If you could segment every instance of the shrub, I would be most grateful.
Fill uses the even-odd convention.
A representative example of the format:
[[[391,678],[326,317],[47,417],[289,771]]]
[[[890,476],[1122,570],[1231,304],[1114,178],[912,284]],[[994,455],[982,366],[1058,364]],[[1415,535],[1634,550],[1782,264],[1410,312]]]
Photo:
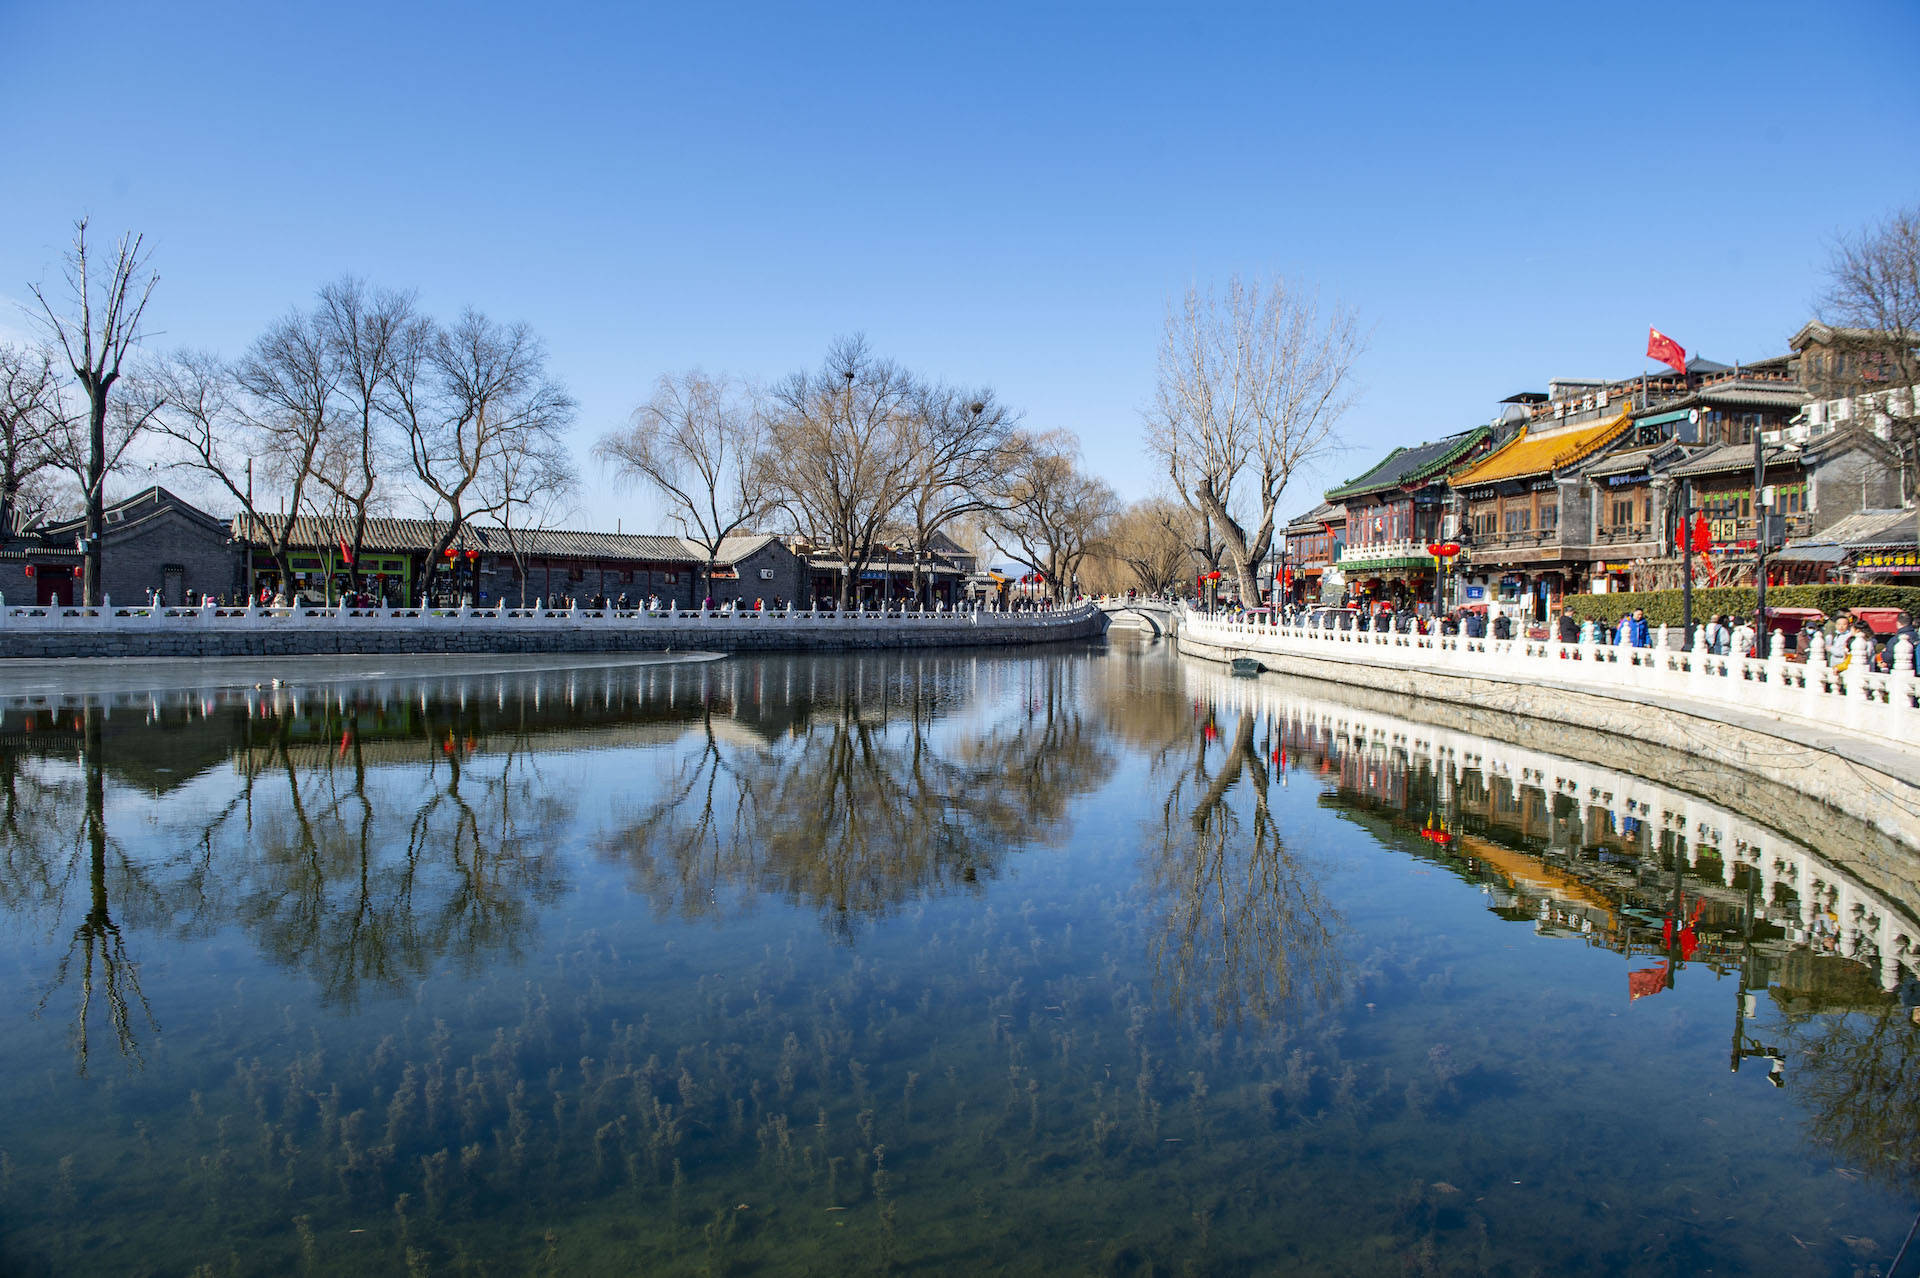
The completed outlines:
[[[1920,588],[1879,585],[1828,585],[1771,586],[1768,591],[1768,607],[1816,608],[1830,616],[1841,607],[1901,607],[1920,618]],[[1667,590],[1567,596],[1565,608],[1580,621],[1592,620],[1613,624],[1636,608],[1644,608],[1649,624],[1677,626],[1682,622],[1682,590]],[[1717,614],[1752,615],[1757,605],[1757,593],[1753,587],[1696,588],[1693,592],[1695,622]]]

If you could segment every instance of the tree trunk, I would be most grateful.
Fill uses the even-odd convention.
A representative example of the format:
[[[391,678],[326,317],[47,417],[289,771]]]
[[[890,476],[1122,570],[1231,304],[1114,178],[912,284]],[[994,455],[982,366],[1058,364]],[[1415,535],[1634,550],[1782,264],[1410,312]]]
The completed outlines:
[[[83,593],[85,606],[98,606],[103,600],[101,538],[104,526],[104,489],[106,392],[103,388],[90,395],[90,450],[87,468],[88,487],[85,530],[87,542],[83,562]]]

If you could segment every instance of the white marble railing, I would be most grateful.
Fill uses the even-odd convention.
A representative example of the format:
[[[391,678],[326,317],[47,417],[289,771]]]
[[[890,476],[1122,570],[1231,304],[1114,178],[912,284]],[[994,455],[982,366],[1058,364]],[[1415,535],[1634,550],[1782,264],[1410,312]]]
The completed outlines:
[[[1091,603],[1037,611],[925,608],[888,611],[864,610],[718,608],[714,609],[545,607],[367,608],[302,604],[288,607],[202,605],[193,608],[156,605],[120,606],[108,601],[97,607],[62,605],[8,606],[0,596],[0,635],[63,633],[288,633],[331,628],[380,629],[461,628],[501,630],[663,628],[706,629],[718,626],[790,627],[796,630],[849,627],[926,626],[1045,630],[1083,622],[1095,611]]]
[[[1767,657],[1716,655],[1707,652],[1704,627],[1696,632],[1696,646],[1689,651],[1670,646],[1666,627],[1654,627],[1652,648],[1606,645],[1589,622],[1582,642],[1330,630],[1229,619],[1186,610],[1179,616],[1178,632],[1201,643],[1250,652],[1525,682],[1576,684],[1597,693],[1643,695],[1659,701],[1703,703],[1853,732],[1920,749],[1920,679],[1915,679],[1913,646],[1903,638],[1894,645],[1892,672],[1874,673],[1868,641],[1856,637],[1847,652],[1829,654],[1816,634],[1804,662],[1788,661],[1778,634]]]
[[[1408,758],[1424,757],[1435,774],[1456,785],[1465,769],[1575,798],[1583,820],[1588,809],[1603,808],[1617,819],[1634,818],[1684,836],[1688,869],[1699,872],[1702,849],[1716,850],[1725,887],[1731,888],[1741,867],[1757,875],[1762,915],[1786,927],[1793,944],[1811,944],[1819,939],[1812,930],[1814,911],[1830,915],[1838,934],[1837,952],[1878,967],[1884,988],[1894,988],[1904,971],[1920,975],[1920,934],[1906,908],[1803,843],[1702,797],[1684,793],[1631,774],[1444,727],[1281,692],[1270,683],[1188,673],[1187,684],[1217,706],[1277,719],[1296,733],[1336,739],[1346,747],[1403,751]],[[1791,888],[1799,905],[1784,908],[1776,902],[1778,885]]]

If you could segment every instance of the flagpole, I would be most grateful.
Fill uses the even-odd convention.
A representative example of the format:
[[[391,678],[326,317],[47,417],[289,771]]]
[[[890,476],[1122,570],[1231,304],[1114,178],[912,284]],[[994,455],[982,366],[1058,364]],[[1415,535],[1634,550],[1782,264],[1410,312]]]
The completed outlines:
[[[1692,576],[1693,512],[1690,502],[1690,483],[1683,477],[1680,482],[1681,513],[1680,522],[1680,537],[1683,553],[1683,644],[1690,651],[1692,646],[1693,624]]]

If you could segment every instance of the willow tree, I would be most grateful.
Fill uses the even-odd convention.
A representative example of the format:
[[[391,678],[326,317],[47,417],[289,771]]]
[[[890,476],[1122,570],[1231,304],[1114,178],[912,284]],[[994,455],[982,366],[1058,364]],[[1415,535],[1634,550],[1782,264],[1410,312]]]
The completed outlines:
[[[645,484],[668,500],[668,517],[676,523],[685,539],[702,549],[705,563],[704,579],[695,597],[710,596],[717,555],[726,539],[762,518],[772,506],[773,469],[764,463],[766,425],[730,379],[696,370],[660,376],[649,399],[635,410],[626,429],[603,435],[594,448],[595,456],[612,465],[620,478]]]
[[[1077,577],[1082,563],[1102,545],[1119,504],[1110,486],[1079,468],[1076,440],[1064,431],[1029,438],[1020,451],[1018,464],[1006,479],[1003,500],[990,514],[988,527],[996,546],[1042,573],[1054,599],[1063,601]]]

